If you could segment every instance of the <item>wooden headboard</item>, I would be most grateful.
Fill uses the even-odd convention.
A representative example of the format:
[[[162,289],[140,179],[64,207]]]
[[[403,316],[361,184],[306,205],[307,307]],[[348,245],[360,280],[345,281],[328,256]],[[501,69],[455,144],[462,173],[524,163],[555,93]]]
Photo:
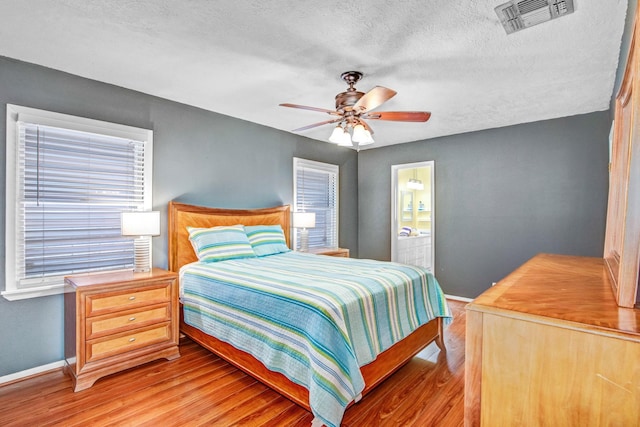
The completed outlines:
[[[190,241],[187,226],[205,228],[220,226],[241,224],[246,225],[281,225],[288,245],[290,247],[290,205],[258,209],[245,209],[247,210],[214,208],[186,204],[170,201],[168,207],[169,257],[168,262],[170,271],[178,272],[183,265],[197,260],[196,256]]]

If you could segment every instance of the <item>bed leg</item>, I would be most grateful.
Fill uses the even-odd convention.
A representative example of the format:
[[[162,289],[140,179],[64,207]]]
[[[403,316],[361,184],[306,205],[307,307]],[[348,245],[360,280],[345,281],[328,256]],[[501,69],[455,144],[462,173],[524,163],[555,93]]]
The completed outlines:
[[[438,316],[437,320],[438,326],[438,335],[435,340],[438,347],[442,352],[446,352],[446,349],[444,341],[444,334],[443,329],[444,323],[442,318]]]

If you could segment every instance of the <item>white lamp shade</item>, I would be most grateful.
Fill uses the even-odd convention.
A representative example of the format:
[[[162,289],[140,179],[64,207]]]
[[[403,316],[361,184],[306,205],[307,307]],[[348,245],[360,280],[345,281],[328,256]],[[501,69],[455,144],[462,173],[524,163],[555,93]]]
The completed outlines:
[[[292,212],[293,220],[293,228],[311,228],[315,227],[315,213],[311,212]]]
[[[353,146],[350,134],[346,131],[343,131],[343,133],[339,142],[338,143],[339,146]]]
[[[352,141],[357,143],[361,143],[366,141],[366,131],[363,125],[359,124],[357,124],[353,129]]]
[[[342,127],[338,125],[339,126],[335,127],[330,137],[329,138],[329,142],[337,144],[339,144],[343,138],[344,133],[345,133],[343,128]]]
[[[364,138],[363,140],[359,142],[359,146],[369,145],[374,143],[375,142],[372,137],[371,133],[367,130],[365,130],[364,133]]]
[[[160,234],[160,211],[135,211],[133,212],[121,212],[121,234],[124,236],[156,236]]]

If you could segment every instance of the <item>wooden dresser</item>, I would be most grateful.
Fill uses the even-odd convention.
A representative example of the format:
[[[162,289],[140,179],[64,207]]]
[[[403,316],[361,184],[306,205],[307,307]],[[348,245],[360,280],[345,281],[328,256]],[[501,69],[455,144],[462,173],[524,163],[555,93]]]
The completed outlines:
[[[65,281],[70,289],[65,295],[65,370],[72,378],[75,392],[91,387],[96,380],[104,376],[160,358],[173,359],[179,357],[178,341],[179,337],[178,287],[176,273],[154,268],[150,273],[123,272],[66,277]]]
[[[467,306],[465,402],[465,426],[640,426],[640,310],[616,306],[604,259],[541,254],[527,262]]]

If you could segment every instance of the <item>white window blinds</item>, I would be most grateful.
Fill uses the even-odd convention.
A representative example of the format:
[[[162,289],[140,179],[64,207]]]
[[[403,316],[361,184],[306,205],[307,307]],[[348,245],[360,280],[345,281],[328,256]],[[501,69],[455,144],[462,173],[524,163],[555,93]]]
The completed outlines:
[[[13,247],[12,265],[7,261],[7,291],[14,291],[51,286],[61,286],[66,275],[79,273],[133,268],[133,238],[121,236],[120,213],[124,211],[146,210],[150,207],[149,175],[146,170],[147,152],[147,141],[138,140],[16,120],[15,173],[14,231],[7,234],[7,248]],[[10,246],[9,237],[14,240]]]
[[[309,247],[328,247],[333,248],[338,247],[338,185],[339,167],[335,165],[307,160],[294,157],[294,210],[299,211],[313,212],[316,214],[315,227],[309,229]],[[296,238],[296,249],[299,249],[299,239]]]

